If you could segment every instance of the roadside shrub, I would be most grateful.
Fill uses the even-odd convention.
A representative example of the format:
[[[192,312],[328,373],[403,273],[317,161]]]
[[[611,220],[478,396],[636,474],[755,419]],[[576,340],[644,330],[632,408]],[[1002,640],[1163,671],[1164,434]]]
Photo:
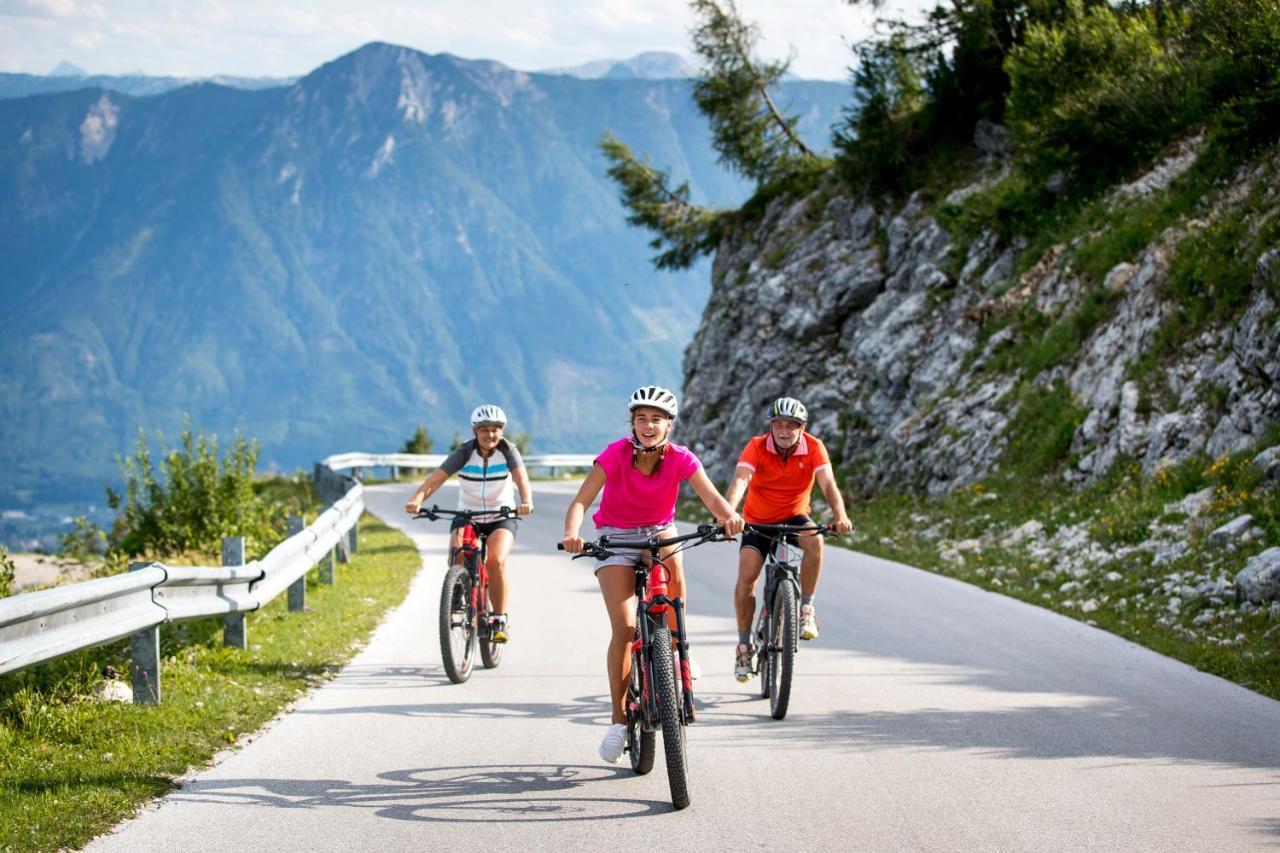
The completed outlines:
[[[108,545],[106,532],[82,516],[76,516],[73,521],[73,529],[60,537],[60,554],[64,556],[82,563],[97,559],[106,552]]]
[[[284,514],[254,493],[254,473],[259,452],[257,444],[238,435],[221,457],[216,436],[194,433],[189,422],[184,427],[178,448],[161,448],[161,460],[158,472],[145,433],[140,433],[133,456],[119,461],[125,483],[123,494],[107,488],[107,504],[120,512],[113,534],[113,547],[129,556],[167,557],[195,552],[202,554],[216,554],[221,538],[228,536],[245,536],[250,553],[262,553],[281,538],[278,529]]]
[[[1119,10],[1103,4],[1086,7],[1081,0],[1067,0],[1065,18],[1057,24],[1032,24],[1023,43],[1012,50],[1004,63],[1010,82],[1006,113],[1016,144],[1037,174],[1069,170],[1090,182],[1113,177],[1153,154],[1196,115],[1196,93],[1175,44],[1189,26],[1186,15],[1167,8],[1159,17],[1151,6],[1128,6]]]
[[[12,594],[12,587],[15,580],[16,572],[16,568],[13,561],[9,556],[8,550],[6,546],[0,545],[0,598],[6,597]]]

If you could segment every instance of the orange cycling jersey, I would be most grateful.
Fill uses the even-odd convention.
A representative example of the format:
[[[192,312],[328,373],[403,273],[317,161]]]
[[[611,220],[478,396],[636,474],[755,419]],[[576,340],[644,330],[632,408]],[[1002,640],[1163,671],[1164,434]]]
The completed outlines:
[[[810,497],[817,471],[830,466],[828,452],[820,440],[806,433],[802,433],[795,449],[784,458],[778,451],[771,433],[750,438],[736,465],[751,469],[752,473],[743,510],[743,517],[749,523],[765,524],[778,523],[810,512]]]

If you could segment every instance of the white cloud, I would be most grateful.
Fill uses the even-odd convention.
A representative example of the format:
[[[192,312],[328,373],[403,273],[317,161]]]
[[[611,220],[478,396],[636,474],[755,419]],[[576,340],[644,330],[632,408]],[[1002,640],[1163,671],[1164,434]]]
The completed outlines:
[[[692,17],[685,0],[474,0],[459,4],[454,0],[363,0],[358,6],[345,0],[280,0],[268,4],[247,0],[0,0],[0,54],[7,65],[42,74],[63,58],[101,74],[139,70],[153,74],[278,76],[302,74],[371,40],[389,41],[433,53],[447,52],[466,57],[494,59],[527,70],[570,65],[594,59],[628,57],[649,49],[688,53]],[[794,74],[840,80],[851,60],[848,43],[868,35],[874,15],[866,7],[851,7],[842,0],[737,0],[741,14],[761,27],[760,53],[770,58],[784,58],[795,47]],[[936,0],[899,0],[899,6],[915,9],[932,6]]]

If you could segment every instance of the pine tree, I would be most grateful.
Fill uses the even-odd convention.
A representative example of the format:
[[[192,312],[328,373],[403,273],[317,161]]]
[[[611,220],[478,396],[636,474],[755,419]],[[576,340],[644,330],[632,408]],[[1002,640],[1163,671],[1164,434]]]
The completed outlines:
[[[752,56],[759,30],[741,19],[733,0],[692,0],[691,7],[699,22],[693,32],[693,47],[703,61],[703,74],[694,87],[695,102],[710,122],[714,147],[725,166],[754,181],[758,189],[783,184],[801,174],[825,168],[827,162],[813,153],[795,133],[796,118],[782,114],[770,94],[786,72],[789,62],[764,63]],[[669,174],[636,157],[625,143],[606,132],[599,145],[611,165],[607,173],[619,184],[622,200],[630,212],[628,222],[648,228],[656,234],[650,246],[661,251],[653,260],[658,269],[686,269],[700,256],[714,251],[724,233],[732,212],[698,206],[690,203],[688,183],[672,187]]]

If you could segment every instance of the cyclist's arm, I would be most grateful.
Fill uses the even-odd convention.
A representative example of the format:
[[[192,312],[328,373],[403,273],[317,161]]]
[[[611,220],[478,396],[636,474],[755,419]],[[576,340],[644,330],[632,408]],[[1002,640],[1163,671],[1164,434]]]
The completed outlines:
[[[530,483],[526,468],[522,465],[512,470],[512,477],[520,497],[520,505],[517,513],[522,516],[531,514],[533,510],[533,503]]]
[[[838,535],[850,532],[853,526],[847,514],[843,499],[833,473],[833,469],[829,465],[818,470],[815,475],[817,481],[834,515],[834,521],[831,527],[832,531]]]
[[[746,491],[754,469],[746,465],[740,464],[736,466],[734,475],[725,494],[725,500],[736,510]]]
[[[725,528],[726,534],[730,536],[736,535],[742,531],[743,521],[731,504],[721,495],[703,469],[700,467],[689,479],[690,485],[709,511]]]
[[[565,551],[572,553],[581,553],[584,540],[578,534],[587,509],[592,504],[607,480],[603,467],[596,461],[574,498],[570,503],[565,517],[564,536],[562,541]]]
[[[447,481],[450,475],[442,469],[437,469],[429,475],[405,504],[406,511],[411,514],[416,514],[423,503]]]

